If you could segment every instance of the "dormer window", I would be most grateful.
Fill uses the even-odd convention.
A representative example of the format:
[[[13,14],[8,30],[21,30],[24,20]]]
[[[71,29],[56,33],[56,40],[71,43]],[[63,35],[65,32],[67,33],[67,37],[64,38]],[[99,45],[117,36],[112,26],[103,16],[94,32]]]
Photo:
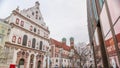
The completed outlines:
[[[41,20],[41,17],[39,17],[39,20]]]
[[[36,14],[38,14],[38,11],[36,11]]]
[[[38,19],[38,15],[36,15],[36,19]]]
[[[33,17],[34,16],[34,12],[32,12]]]

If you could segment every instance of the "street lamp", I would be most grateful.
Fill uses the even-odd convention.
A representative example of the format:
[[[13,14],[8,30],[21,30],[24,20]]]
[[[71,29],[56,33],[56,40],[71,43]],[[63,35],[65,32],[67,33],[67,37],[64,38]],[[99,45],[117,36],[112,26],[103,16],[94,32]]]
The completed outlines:
[[[60,68],[62,68],[62,54],[63,48],[60,48],[59,52],[60,50]]]

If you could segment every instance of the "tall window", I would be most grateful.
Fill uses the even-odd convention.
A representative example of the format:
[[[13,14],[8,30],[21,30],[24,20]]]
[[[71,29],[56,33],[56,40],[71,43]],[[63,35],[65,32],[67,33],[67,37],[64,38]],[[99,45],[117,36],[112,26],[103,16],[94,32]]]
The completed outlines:
[[[102,8],[104,1],[105,0],[99,0],[100,7]]]
[[[42,47],[43,43],[44,42],[40,41],[40,45],[39,49],[42,50]]]
[[[24,34],[23,39],[22,45],[26,46],[27,44],[27,35],[25,35]]]
[[[98,16],[97,11],[95,0],[92,0],[92,6],[94,14],[96,20],[98,20]]]
[[[56,62],[58,62],[58,59],[56,59]]]
[[[34,38],[33,37],[32,44],[32,48],[35,48],[36,39]]]

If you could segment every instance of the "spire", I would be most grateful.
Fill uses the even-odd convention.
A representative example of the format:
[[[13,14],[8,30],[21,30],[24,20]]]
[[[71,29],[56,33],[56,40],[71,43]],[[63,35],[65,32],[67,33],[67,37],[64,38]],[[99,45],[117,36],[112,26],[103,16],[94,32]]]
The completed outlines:
[[[62,43],[66,44],[66,38],[62,38]]]
[[[72,36],[70,39],[70,46],[73,47],[74,47],[74,38]]]
[[[38,1],[37,2],[36,0],[35,5],[38,9],[40,4]]]
[[[17,6],[16,10],[19,11],[19,6]]]

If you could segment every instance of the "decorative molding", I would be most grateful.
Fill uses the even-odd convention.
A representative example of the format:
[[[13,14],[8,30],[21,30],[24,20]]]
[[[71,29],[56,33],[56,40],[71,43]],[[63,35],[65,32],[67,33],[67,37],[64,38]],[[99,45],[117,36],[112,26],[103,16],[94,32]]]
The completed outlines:
[[[18,11],[14,10],[13,9],[13,14],[17,15],[24,19],[37,26],[40,28],[41,28],[49,33],[51,32],[47,29],[46,29],[40,25],[36,23],[28,18],[19,13]]]
[[[10,47],[12,47],[17,48],[22,50],[31,52],[32,51],[39,53],[41,53],[45,54],[45,51],[38,50],[36,49],[30,48],[20,45],[14,44],[9,42],[5,42],[5,46]]]
[[[47,38],[45,38],[41,36],[30,31],[19,26],[13,23],[10,24],[18,28],[20,28],[20,29],[33,35],[39,37],[48,41],[50,40]]]

